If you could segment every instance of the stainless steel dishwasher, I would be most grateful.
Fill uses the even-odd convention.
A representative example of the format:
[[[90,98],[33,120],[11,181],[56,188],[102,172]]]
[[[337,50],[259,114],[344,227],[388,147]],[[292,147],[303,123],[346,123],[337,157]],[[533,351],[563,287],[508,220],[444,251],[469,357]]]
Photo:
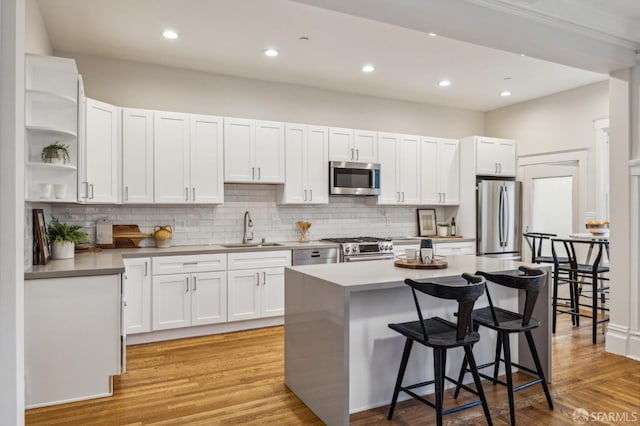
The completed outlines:
[[[336,263],[338,262],[338,249],[334,247],[332,248],[299,249],[294,249],[292,254],[292,266]]]

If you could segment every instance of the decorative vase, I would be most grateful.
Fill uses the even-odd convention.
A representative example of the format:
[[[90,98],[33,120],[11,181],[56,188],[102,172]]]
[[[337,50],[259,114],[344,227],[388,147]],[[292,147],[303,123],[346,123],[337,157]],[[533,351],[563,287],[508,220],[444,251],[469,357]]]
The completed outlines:
[[[59,242],[61,241],[54,241],[52,244],[52,259],[69,259],[74,257],[75,244],[70,241]]]
[[[438,234],[438,236],[443,237],[449,236],[448,235],[449,227],[447,226],[437,226]]]
[[[171,246],[172,236],[172,229],[170,225],[166,225],[164,226],[155,226],[154,229],[154,234],[153,234],[156,245],[156,247],[161,248],[167,248]]]

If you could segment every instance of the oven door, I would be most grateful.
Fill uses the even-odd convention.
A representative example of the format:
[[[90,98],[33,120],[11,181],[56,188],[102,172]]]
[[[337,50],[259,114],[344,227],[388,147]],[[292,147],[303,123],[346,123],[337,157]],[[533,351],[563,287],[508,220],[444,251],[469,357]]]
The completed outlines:
[[[353,256],[344,256],[343,262],[357,262],[366,261],[383,260],[387,260],[394,259],[394,255],[391,253],[381,253],[377,254],[370,254],[364,255],[364,254]]]
[[[379,195],[380,191],[380,165],[376,163],[338,162],[330,162],[330,195]]]

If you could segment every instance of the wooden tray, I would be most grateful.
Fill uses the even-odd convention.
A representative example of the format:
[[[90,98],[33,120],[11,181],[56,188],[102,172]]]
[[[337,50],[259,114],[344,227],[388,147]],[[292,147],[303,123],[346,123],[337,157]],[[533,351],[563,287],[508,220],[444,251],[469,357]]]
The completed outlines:
[[[138,248],[141,240],[145,238],[151,238],[153,234],[142,233],[140,230],[138,225],[113,225],[113,239],[115,248]]]
[[[397,259],[394,261],[394,265],[400,267],[412,269],[443,269],[448,267],[448,262],[441,260],[434,260],[429,264],[422,263],[417,260]]]

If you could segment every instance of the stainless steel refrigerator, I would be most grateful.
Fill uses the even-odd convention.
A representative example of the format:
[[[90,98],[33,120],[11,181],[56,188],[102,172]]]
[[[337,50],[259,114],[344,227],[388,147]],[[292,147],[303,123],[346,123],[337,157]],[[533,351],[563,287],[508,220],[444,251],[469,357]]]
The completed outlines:
[[[510,180],[484,179],[478,178],[477,186],[477,255],[516,258],[520,257],[521,243],[521,182]]]

